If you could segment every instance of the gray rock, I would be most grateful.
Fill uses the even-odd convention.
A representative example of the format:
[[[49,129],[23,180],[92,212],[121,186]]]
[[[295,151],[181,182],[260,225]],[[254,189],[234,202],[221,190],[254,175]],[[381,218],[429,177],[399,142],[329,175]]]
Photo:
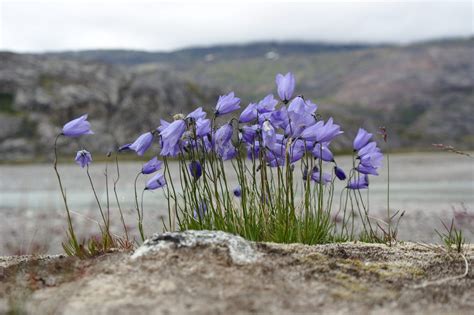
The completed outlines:
[[[229,254],[235,264],[244,264],[256,262],[261,255],[254,250],[253,244],[238,236],[220,231],[210,231],[202,230],[198,231],[192,230],[181,232],[166,232],[162,234],[155,234],[149,239],[144,242],[144,244],[137,249],[131,258],[134,259],[156,252],[167,250],[174,250],[185,247],[192,248],[199,246],[215,246],[224,247],[229,250]]]

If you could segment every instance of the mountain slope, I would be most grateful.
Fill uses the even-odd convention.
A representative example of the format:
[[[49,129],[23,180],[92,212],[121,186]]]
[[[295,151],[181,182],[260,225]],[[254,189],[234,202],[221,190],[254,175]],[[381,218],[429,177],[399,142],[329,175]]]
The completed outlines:
[[[89,113],[97,133],[93,141],[81,139],[90,149],[105,152],[115,145],[131,141],[140,132],[154,128],[161,118],[169,118],[173,113],[190,111],[197,106],[212,108],[219,94],[234,90],[245,106],[249,101],[257,101],[269,93],[276,93],[274,78],[276,73],[294,72],[297,79],[296,94],[301,94],[317,103],[323,119],[332,116],[343,125],[345,133],[333,146],[337,149],[347,148],[358,127],[362,126],[374,132],[381,126],[389,128],[391,147],[402,149],[429,149],[432,143],[446,143],[462,149],[474,149],[474,83],[473,38],[423,43],[404,46],[389,46],[371,47],[352,45],[343,46],[265,43],[239,46],[224,46],[190,49],[169,53],[125,52],[106,51],[35,55],[0,53],[0,157],[4,160],[32,157],[50,151],[51,139],[62,123],[85,112]],[[107,61],[88,60],[96,57]]]

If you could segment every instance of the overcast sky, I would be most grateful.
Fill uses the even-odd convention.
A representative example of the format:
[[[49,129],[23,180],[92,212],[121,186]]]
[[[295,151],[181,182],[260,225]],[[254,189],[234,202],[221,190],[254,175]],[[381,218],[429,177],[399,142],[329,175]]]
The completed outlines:
[[[202,46],[229,43],[243,43],[264,40],[293,40],[343,42],[386,42],[405,43],[436,38],[459,36],[473,36],[473,9],[471,1],[338,1],[303,1],[296,4],[282,1],[225,1],[200,3],[196,0],[187,2],[181,1],[164,2],[139,0],[133,1],[97,1],[54,0],[46,1],[0,0],[0,50],[27,52],[90,49],[108,49],[115,48],[149,50],[170,50],[197,45]]]

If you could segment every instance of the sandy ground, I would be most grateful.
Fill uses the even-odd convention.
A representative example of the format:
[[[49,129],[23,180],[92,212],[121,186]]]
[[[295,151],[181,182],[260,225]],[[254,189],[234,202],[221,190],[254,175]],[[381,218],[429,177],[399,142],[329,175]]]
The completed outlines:
[[[474,273],[471,268],[465,276],[456,278],[466,271],[464,258],[457,254],[449,254],[434,246],[427,247],[412,243],[400,243],[393,246],[359,243],[351,243],[309,246],[297,244],[287,245],[268,243],[251,243],[229,236],[227,240],[213,238],[212,242],[185,241],[177,233],[169,237],[156,236],[154,244],[149,243],[134,254],[117,252],[86,260],[60,256],[21,256],[0,258],[0,313],[55,314],[246,314],[254,313],[273,314],[315,313],[334,314],[471,314],[474,307]],[[469,266],[474,262],[474,245],[467,245],[464,254]]]
[[[61,244],[65,239],[67,225],[64,211],[37,212],[33,211],[20,211],[4,209],[0,211],[2,215],[0,222],[0,255],[58,254],[63,253]],[[443,212],[425,211],[407,211],[400,222],[398,236],[399,240],[416,242],[439,243],[440,239],[434,230],[445,231],[441,221],[449,224],[454,217],[456,226],[463,231],[467,242],[474,242],[474,211],[464,209],[460,206],[456,206],[457,213],[449,210]],[[100,220],[98,213],[92,210],[79,214],[74,212],[73,221],[76,232],[81,239],[87,239],[91,236],[99,234],[99,229],[96,222]],[[162,225],[160,211],[153,211],[145,212],[144,228],[147,235],[151,235],[152,232],[161,231]],[[132,209],[124,209],[124,214],[128,229],[131,235],[139,239],[136,221],[136,211]],[[111,214],[112,231],[118,235],[124,235],[123,229],[117,209],[112,209]],[[385,212],[373,213],[374,218],[386,218]]]

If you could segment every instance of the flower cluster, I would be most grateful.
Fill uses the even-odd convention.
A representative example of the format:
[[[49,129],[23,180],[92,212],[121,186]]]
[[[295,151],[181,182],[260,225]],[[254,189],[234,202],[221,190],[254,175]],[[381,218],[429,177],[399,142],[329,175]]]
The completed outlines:
[[[133,151],[141,157],[156,144],[159,148],[156,155],[143,165],[135,180],[135,194],[140,233],[144,239],[142,227],[143,209],[139,209],[136,187],[139,175],[151,175],[143,189],[148,191],[163,188],[168,201],[169,223],[167,228],[173,229],[175,224],[170,219],[175,217],[180,228],[217,228],[237,232],[253,239],[265,239],[254,229],[261,228],[270,235],[279,235],[274,230],[276,225],[267,219],[281,220],[281,226],[294,222],[303,224],[300,237],[314,241],[317,236],[321,242],[329,236],[319,232],[308,232],[308,226],[314,223],[320,229],[329,231],[331,226],[325,218],[329,218],[335,179],[348,182],[345,187],[346,192],[369,188],[368,175],[377,175],[384,156],[369,132],[360,128],[353,142],[354,155],[353,166],[347,174],[337,163],[331,148],[332,142],[344,133],[332,117],[324,119],[318,113],[318,105],[301,95],[295,95],[295,76],[291,73],[275,75],[277,97],[270,93],[259,101],[250,103],[238,114],[242,101],[233,92],[220,96],[210,116],[201,106],[188,114],[176,114],[171,121],[161,120],[158,128],[143,133],[134,141],[118,148],[117,152]],[[72,137],[93,133],[85,115],[66,124],[61,135]],[[171,159],[178,162],[180,175],[180,190],[176,191],[167,161]],[[82,150],[77,153],[76,162],[83,167],[87,166],[93,161],[89,152]],[[228,188],[227,175],[233,167],[239,185]],[[302,202],[295,197],[296,186],[302,188]],[[355,192],[353,196],[346,193],[346,199],[355,198],[356,204],[361,196]],[[301,176],[294,176],[299,165],[301,169]],[[281,234],[288,238],[294,235],[285,231]],[[304,210],[296,210],[300,201]],[[235,200],[240,200],[236,211]],[[298,211],[304,220],[300,221]],[[329,194],[325,201],[325,194]]]
[[[257,159],[263,153],[265,162],[271,167],[281,167],[288,163],[296,163],[307,154],[327,162],[335,162],[334,156],[329,147],[332,141],[343,132],[338,124],[334,123],[333,117],[325,121],[319,119],[316,113],[318,106],[310,100],[300,96],[293,97],[295,86],[295,76],[289,72],[286,75],[277,74],[276,79],[279,101],[271,93],[258,102],[249,104],[241,113],[238,119],[233,119],[219,127],[214,126],[215,118],[232,113],[240,109],[240,99],[235,96],[234,92],[219,97],[212,119],[207,118],[207,113],[200,107],[186,116],[182,115],[175,116],[175,121],[169,122],[161,119],[161,124],[156,130],[142,134],[131,144],[122,147],[136,151],[138,155],[143,155],[150,147],[155,136],[159,139],[161,156],[175,158],[181,155],[187,155],[192,151],[216,154],[223,161],[235,158],[243,149],[248,159]],[[195,178],[199,178],[202,172],[199,162],[193,161],[189,166],[190,171]],[[313,168],[311,178],[315,181],[320,181],[319,170]],[[347,177],[341,169],[337,168],[335,173],[338,178],[343,180]],[[361,159],[361,172],[368,169],[366,160],[368,156]],[[322,176],[323,183],[330,182],[331,175],[325,172]],[[371,165],[371,171],[376,165]],[[279,103],[283,106],[277,107]]]
[[[368,175],[378,175],[377,169],[382,165],[383,156],[375,141],[370,142],[373,135],[365,130],[360,128],[354,140],[353,145],[354,152],[356,152],[359,163],[355,170],[358,172],[357,178],[350,182],[347,187],[351,189],[367,189],[369,184]]]

